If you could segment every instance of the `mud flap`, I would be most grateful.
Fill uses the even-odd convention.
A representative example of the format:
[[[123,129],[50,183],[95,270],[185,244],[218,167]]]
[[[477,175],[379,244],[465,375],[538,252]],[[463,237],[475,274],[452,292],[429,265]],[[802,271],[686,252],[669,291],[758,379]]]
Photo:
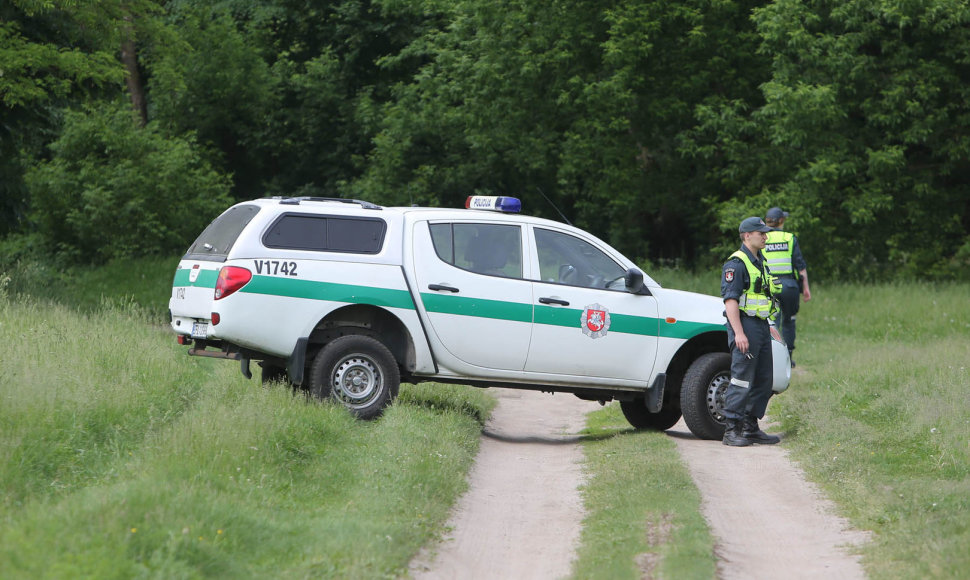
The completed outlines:
[[[647,410],[651,413],[657,413],[662,409],[666,375],[663,373],[657,375],[653,384],[648,391],[646,397],[646,402]]]
[[[306,358],[306,351],[309,339],[305,337],[298,340],[293,352],[289,358],[287,369],[288,376],[291,384],[298,386],[302,386],[304,379],[304,373]]]

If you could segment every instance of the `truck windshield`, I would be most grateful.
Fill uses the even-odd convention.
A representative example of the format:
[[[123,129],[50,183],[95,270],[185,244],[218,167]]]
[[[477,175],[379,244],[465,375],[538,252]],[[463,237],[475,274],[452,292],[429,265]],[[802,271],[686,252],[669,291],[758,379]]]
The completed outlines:
[[[212,261],[225,261],[231,248],[242,231],[259,211],[260,207],[253,205],[243,205],[233,207],[223,213],[212,222],[208,226],[189,248],[183,259],[190,259]]]

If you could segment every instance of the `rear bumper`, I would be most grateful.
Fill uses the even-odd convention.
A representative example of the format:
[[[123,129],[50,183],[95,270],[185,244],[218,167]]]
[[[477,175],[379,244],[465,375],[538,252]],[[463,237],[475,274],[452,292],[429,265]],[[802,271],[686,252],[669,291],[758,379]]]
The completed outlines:
[[[190,356],[198,356],[219,359],[240,361],[242,374],[247,378],[251,378],[249,364],[251,360],[268,360],[279,361],[280,358],[242,348],[236,345],[219,340],[200,340],[196,339],[191,348],[187,351]],[[287,359],[285,364],[290,383],[298,386],[303,384],[304,379],[308,338],[300,338],[291,356]]]

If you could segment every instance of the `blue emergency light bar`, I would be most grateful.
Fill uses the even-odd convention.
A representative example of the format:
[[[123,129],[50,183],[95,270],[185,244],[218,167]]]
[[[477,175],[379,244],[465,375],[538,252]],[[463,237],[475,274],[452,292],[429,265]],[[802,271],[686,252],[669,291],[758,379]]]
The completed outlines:
[[[474,209],[496,211],[511,213],[519,213],[521,210],[521,201],[517,198],[505,196],[467,196],[465,207],[467,209]]]

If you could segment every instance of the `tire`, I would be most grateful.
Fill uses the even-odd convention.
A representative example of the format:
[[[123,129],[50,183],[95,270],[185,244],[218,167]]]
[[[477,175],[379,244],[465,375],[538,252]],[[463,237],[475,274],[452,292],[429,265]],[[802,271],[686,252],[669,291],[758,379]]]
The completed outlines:
[[[317,354],[312,365],[309,380],[310,392],[317,398],[323,400],[329,399],[339,402],[359,418],[368,420],[377,418],[398,394],[400,379],[400,371],[392,354],[382,343],[371,337],[360,335],[346,335],[331,341]]]
[[[684,420],[691,432],[700,439],[716,440],[722,438],[725,429],[723,411],[724,397],[730,378],[731,355],[729,353],[718,352],[703,354],[690,365],[684,378],[681,390],[681,404]]]
[[[644,398],[639,398],[631,401],[620,401],[620,406],[624,416],[632,426],[638,430],[647,430],[664,431],[670,428],[678,422],[681,416],[681,411],[674,406],[665,406],[657,413],[648,412]]]

